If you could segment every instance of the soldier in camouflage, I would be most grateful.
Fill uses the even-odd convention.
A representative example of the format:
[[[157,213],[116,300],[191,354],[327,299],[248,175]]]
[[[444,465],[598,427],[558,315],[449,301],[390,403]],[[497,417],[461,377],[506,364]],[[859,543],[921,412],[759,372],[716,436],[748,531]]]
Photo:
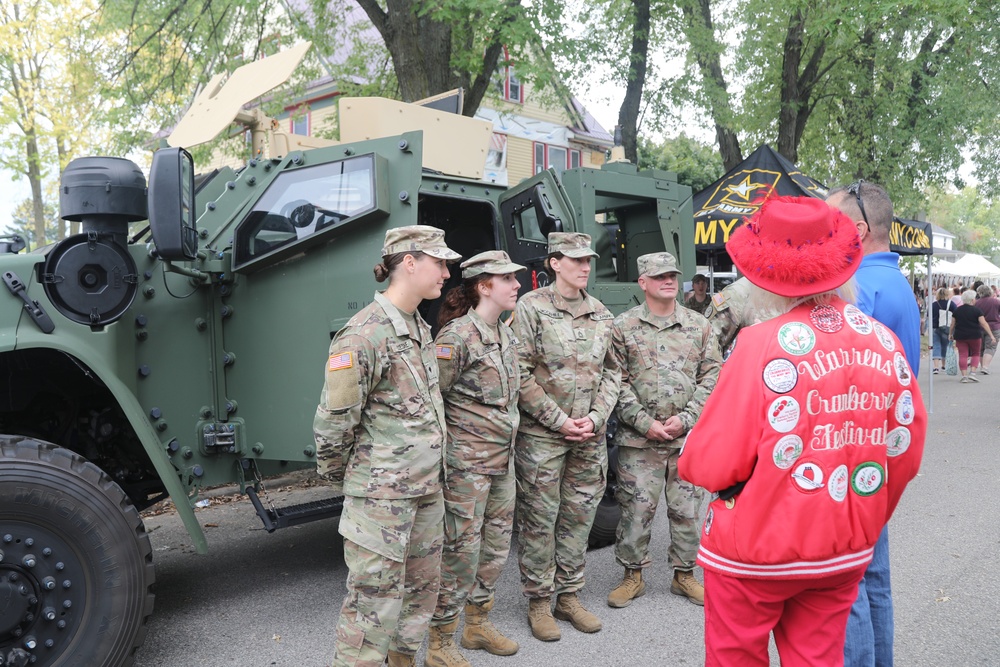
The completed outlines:
[[[618,449],[616,497],[622,512],[616,536],[615,557],[625,569],[624,579],[607,597],[610,607],[625,607],[646,591],[642,571],[651,564],[649,549],[651,528],[661,493],[666,497],[671,539],[669,558],[675,572],[670,591],[702,606],[705,591],[693,575],[699,542],[698,514],[702,496],[701,490],[678,477],[677,460],[687,432],[694,426],[719,375],[718,347],[711,327],[704,317],[678,304],[678,269],[673,255],[663,252],[638,257],[639,284],[646,297],[645,303],[620,314],[614,321],[612,337],[615,355],[622,372],[622,385],[616,412],[620,422],[615,438]]]
[[[555,275],[555,283],[524,295],[517,304],[514,323],[519,342],[521,389],[519,404],[523,416],[513,451],[518,488],[519,547],[518,552],[522,586],[529,601],[529,621],[534,637],[547,642],[561,638],[551,610],[551,595],[558,594],[554,618],[570,621],[577,630],[596,633],[602,627],[599,619],[583,607],[576,593],[584,586],[585,553],[590,529],[606,485],[607,453],[604,439],[605,425],[618,397],[620,377],[611,347],[611,324],[613,317],[607,308],[585,292],[595,254],[587,234],[554,232],[548,236],[549,267]]]
[[[710,307],[706,310],[705,315],[711,323],[724,359],[728,358],[736,339],[737,334],[742,328],[771,319],[783,313],[771,307],[754,304],[751,300],[752,286],[748,278],[742,277],[712,297]]]
[[[449,292],[440,313],[441,329],[435,343],[448,430],[446,454],[444,545],[441,570],[441,588],[431,625],[425,667],[471,667],[453,642],[460,612],[465,602],[465,627],[460,644],[467,649],[483,649],[497,655],[513,655],[519,645],[502,634],[487,617],[494,604],[495,586],[510,552],[515,502],[515,480],[510,468],[510,454],[519,422],[518,399],[520,385],[516,343],[512,330],[498,318],[515,307],[520,285],[514,273],[526,267],[512,263],[505,251],[487,251],[461,263],[463,283]]]
[[[692,292],[683,303],[684,307],[703,315],[710,306],[711,302],[711,297],[707,294],[708,280],[703,274],[697,273],[692,279]]]
[[[437,602],[443,532],[442,462],[446,428],[444,407],[439,388],[439,373],[431,330],[416,311],[421,300],[437,298],[449,273],[445,262],[461,258],[445,245],[443,230],[419,225],[388,230],[381,263],[374,268],[377,281],[391,280],[386,291],[374,295],[374,302],[355,315],[332,341],[325,371],[326,378],[314,422],[318,473],[345,494],[339,530],[344,538],[344,558],[349,570],[347,589],[336,631],[334,666],[380,667],[387,658],[390,667],[412,666]]]

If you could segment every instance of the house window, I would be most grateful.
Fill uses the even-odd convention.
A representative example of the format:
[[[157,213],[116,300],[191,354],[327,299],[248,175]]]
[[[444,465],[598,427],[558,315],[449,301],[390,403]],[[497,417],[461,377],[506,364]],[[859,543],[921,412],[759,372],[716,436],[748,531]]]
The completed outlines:
[[[534,149],[533,166],[533,173],[537,174],[547,168],[552,168],[560,174],[567,169],[581,166],[581,154],[579,150],[572,150],[562,146],[557,146],[536,142],[532,145]]]
[[[504,100],[516,103],[524,103],[524,88],[523,84],[517,76],[511,62],[508,50],[504,46],[502,60],[499,67],[504,76],[502,89],[502,93]]]
[[[307,110],[302,112],[297,110],[292,112],[290,119],[290,130],[293,134],[306,136],[310,136],[310,128],[311,112]]]

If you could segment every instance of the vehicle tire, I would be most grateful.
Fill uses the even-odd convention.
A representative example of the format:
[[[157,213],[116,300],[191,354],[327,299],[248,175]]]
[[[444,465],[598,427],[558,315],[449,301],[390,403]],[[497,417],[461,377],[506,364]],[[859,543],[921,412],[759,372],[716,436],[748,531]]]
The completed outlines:
[[[0,434],[0,584],[0,632],[0,655],[6,664],[24,664],[33,658],[32,667],[127,667],[134,663],[135,653],[145,637],[153,606],[154,569],[150,541],[137,511],[121,488],[99,468],[71,451],[43,441]]]
[[[589,534],[588,545],[590,549],[596,549],[608,546],[615,543],[617,527],[621,516],[621,510],[614,497],[613,492],[606,492],[599,503],[593,525]]]

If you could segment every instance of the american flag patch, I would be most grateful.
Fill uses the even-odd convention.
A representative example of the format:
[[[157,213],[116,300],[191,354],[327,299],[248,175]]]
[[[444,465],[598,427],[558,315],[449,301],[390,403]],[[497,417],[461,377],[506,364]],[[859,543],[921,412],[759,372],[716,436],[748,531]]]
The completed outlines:
[[[436,345],[436,355],[438,359],[443,359],[448,360],[452,359],[453,347],[449,345]]]
[[[329,356],[328,371],[334,371],[348,369],[353,367],[353,352],[345,352],[345,353]]]

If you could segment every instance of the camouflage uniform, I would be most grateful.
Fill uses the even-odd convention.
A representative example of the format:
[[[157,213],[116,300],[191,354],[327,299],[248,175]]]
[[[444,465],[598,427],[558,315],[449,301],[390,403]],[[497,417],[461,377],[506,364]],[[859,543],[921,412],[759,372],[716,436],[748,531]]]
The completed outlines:
[[[339,529],[344,538],[344,558],[349,570],[347,589],[336,632],[335,666],[380,667],[389,651],[413,655],[421,645],[437,600],[443,531],[442,458],[446,429],[444,408],[438,385],[438,370],[430,328],[417,313],[408,320],[382,293],[375,294],[373,303],[355,315],[331,343],[325,382],[314,422],[318,473],[346,494]],[[454,256],[443,244],[443,232],[423,225],[388,231],[383,256],[409,249]]]
[[[677,460],[685,435],[668,442],[651,441],[645,435],[655,420],[661,422],[677,415],[688,432],[692,428],[718,378],[720,365],[714,333],[704,317],[678,304],[671,315],[656,318],[645,303],[621,314],[614,321],[612,340],[617,361],[622,370],[622,385],[616,412],[620,420],[615,442],[619,446],[617,467],[618,483],[616,497],[623,513],[616,534],[615,559],[627,569],[641,569],[651,564],[648,551],[652,524],[660,495],[665,492],[668,508],[671,542],[669,553],[671,565],[679,571],[693,571],[699,542],[698,512],[702,497],[701,490],[677,476]]]
[[[510,328],[501,322],[495,331],[473,309],[451,322],[441,330],[436,341],[448,429],[446,456],[448,471],[445,482],[445,546],[442,560],[441,589],[432,625],[446,625],[455,620],[468,596],[470,602],[481,606],[493,599],[496,583],[509,554],[515,503],[515,481],[510,469],[510,454],[519,420],[517,404],[519,377],[515,339]]]
[[[604,305],[585,293],[576,313],[552,284],[525,295],[518,301],[514,322],[519,342],[522,419],[514,450],[518,489],[519,561],[523,590],[528,598],[546,598],[556,593],[571,593],[583,588],[585,556],[589,532],[606,485],[607,453],[603,436],[608,418],[617,399],[620,379],[610,342],[612,315]],[[558,430],[567,418],[591,418],[598,436],[582,443],[567,442]]]
[[[705,315],[711,323],[724,359],[728,357],[740,329],[771,319],[782,313],[756,310],[751,302],[752,285],[747,278],[742,277],[712,297],[710,307],[706,310]]]
[[[699,304],[693,292],[688,298],[684,300],[683,306],[688,309],[693,311],[699,314],[704,315],[711,305],[712,301],[712,297],[707,294],[705,300]]]

